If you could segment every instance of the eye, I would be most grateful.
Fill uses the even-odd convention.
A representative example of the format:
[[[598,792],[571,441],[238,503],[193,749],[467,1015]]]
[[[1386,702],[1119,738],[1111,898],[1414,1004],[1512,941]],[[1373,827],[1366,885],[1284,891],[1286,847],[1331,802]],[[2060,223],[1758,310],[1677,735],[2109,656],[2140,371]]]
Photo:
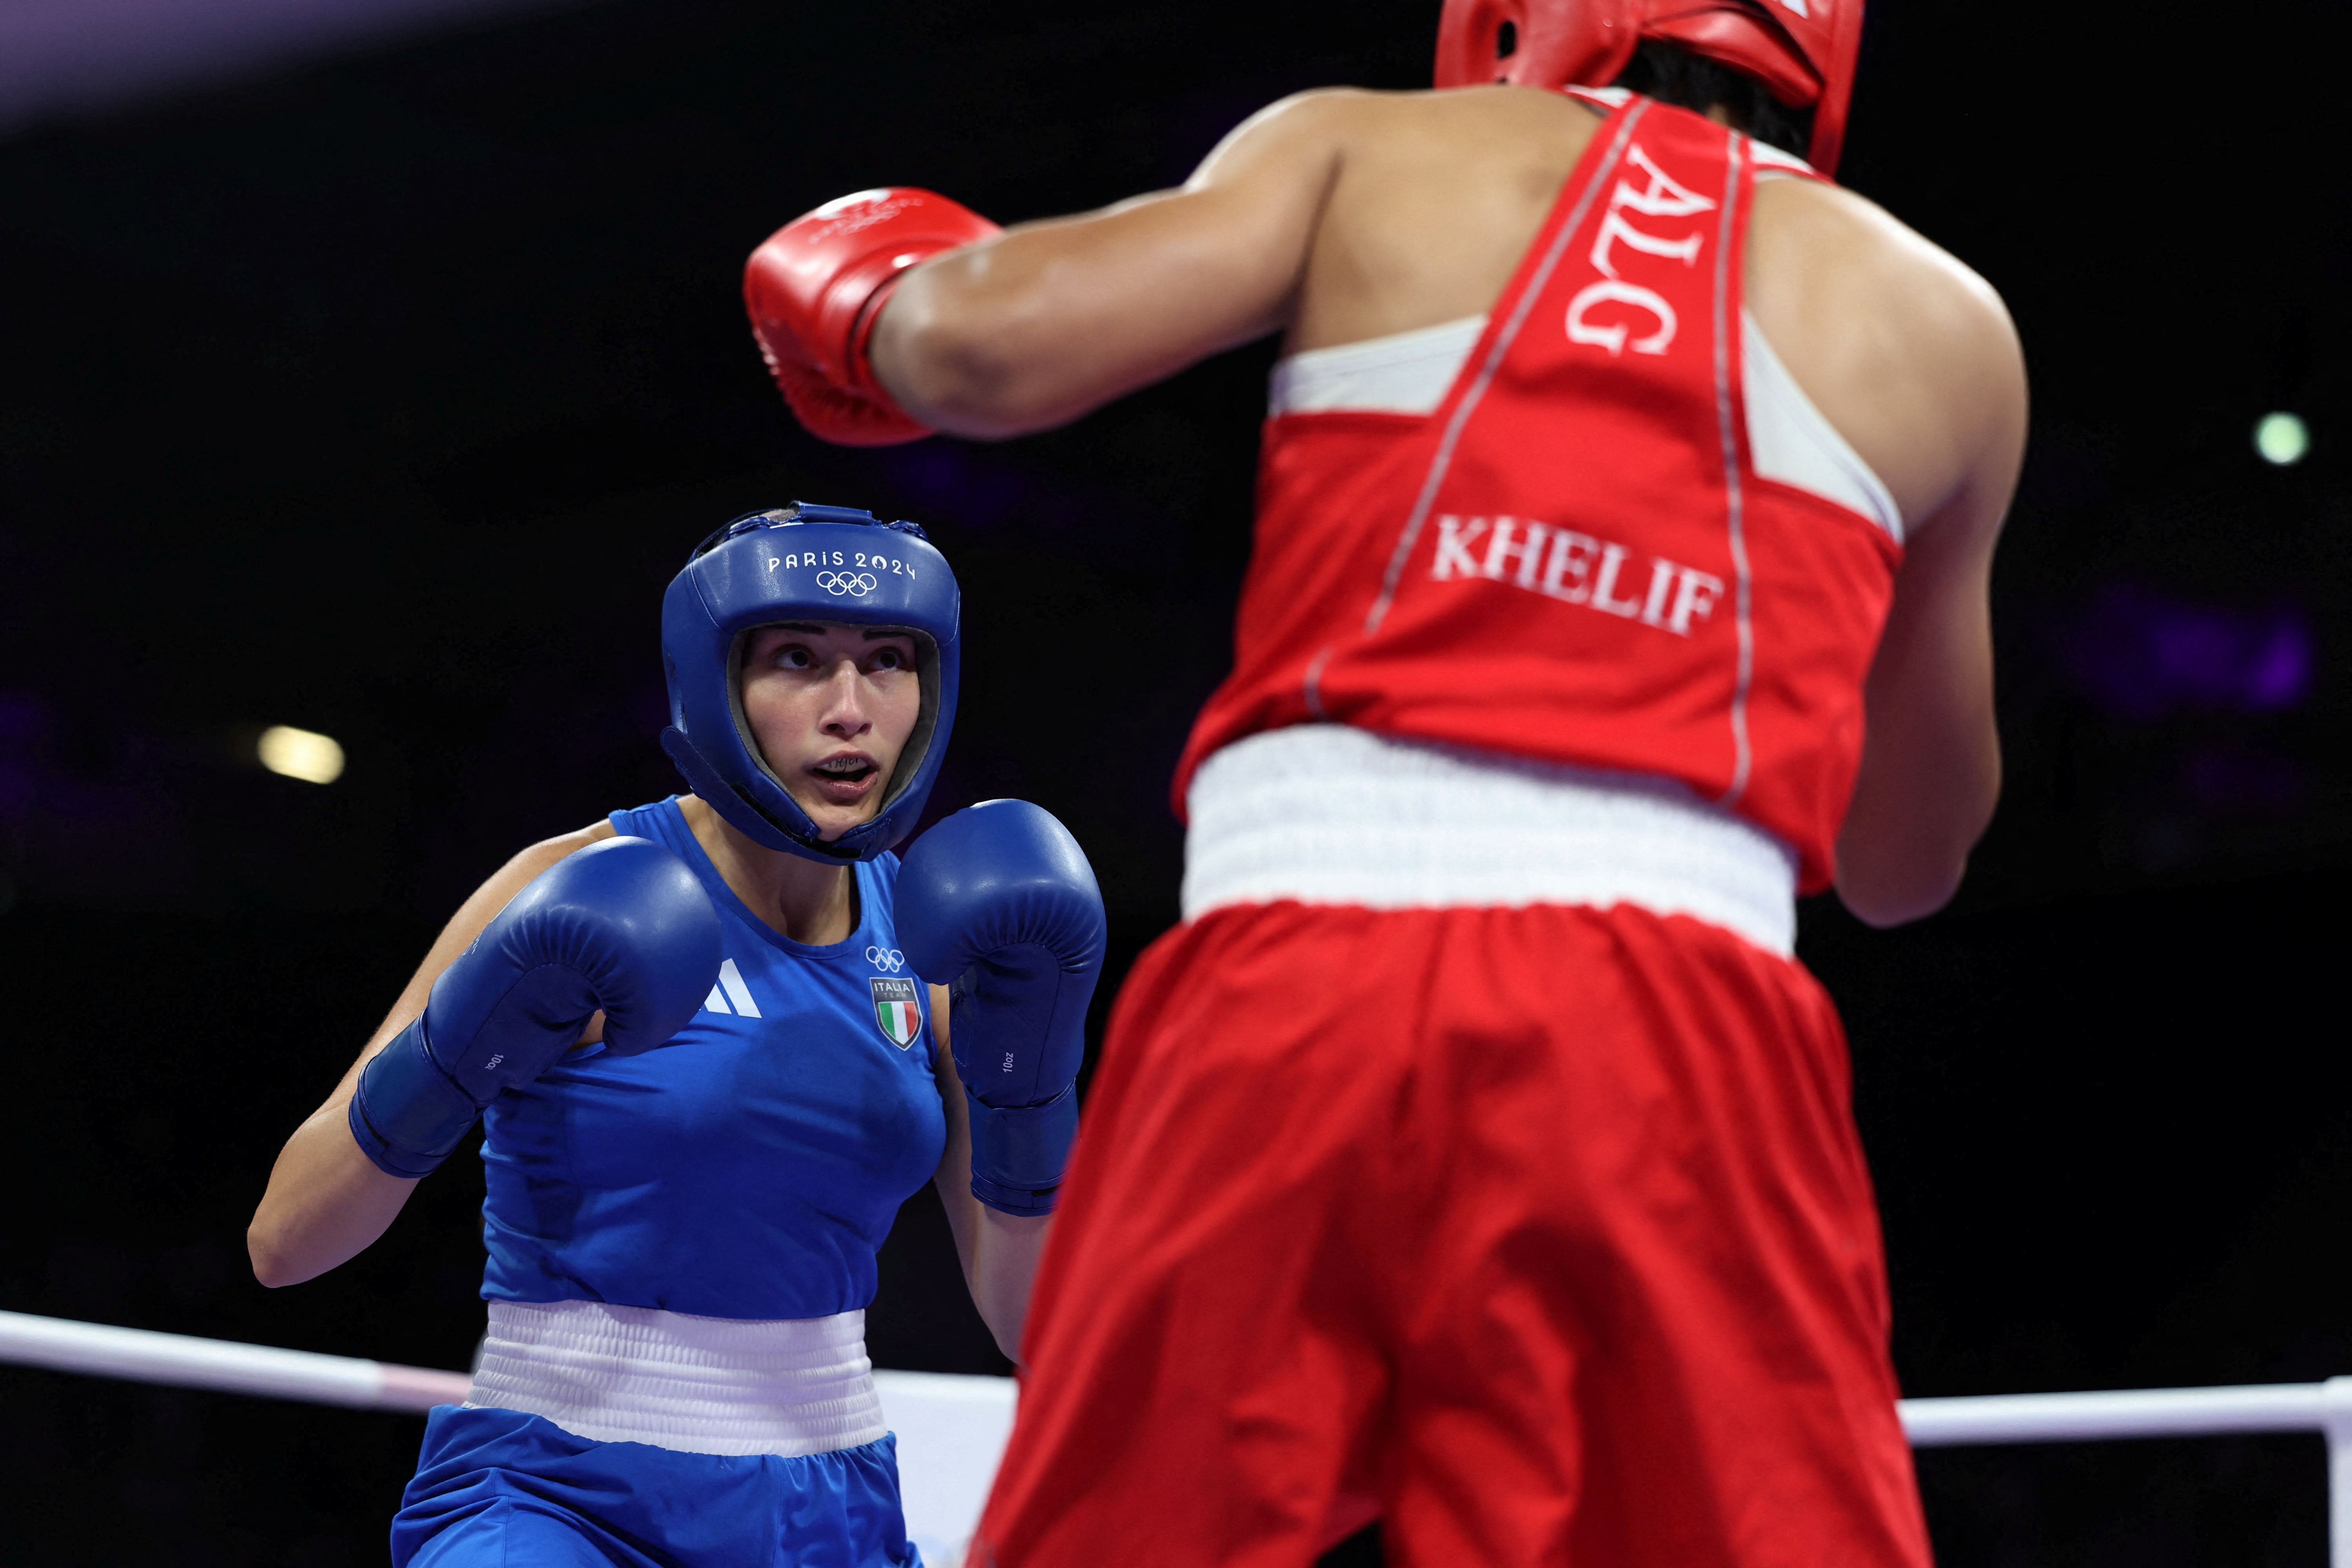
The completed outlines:
[[[898,647],[886,646],[876,650],[872,660],[875,669],[904,670],[914,668],[912,658],[906,651]]]
[[[796,669],[807,669],[814,668],[815,660],[812,651],[803,645],[789,644],[779,648],[773,656],[772,662],[779,668]]]

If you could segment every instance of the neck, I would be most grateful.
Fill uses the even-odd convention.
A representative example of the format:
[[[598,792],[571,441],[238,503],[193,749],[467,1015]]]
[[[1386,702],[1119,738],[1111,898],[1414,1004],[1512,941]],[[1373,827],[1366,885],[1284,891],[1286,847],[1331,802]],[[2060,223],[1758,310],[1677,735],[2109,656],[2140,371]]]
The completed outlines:
[[[809,945],[827,945],[846,940],[856,929],[859,916],[852,866],[830,865],[787,852],[772,850],[750,838],[698,798],[688,795],[680,799],[681,810],[694,836],[732,892],[770,927],[789,940]]]

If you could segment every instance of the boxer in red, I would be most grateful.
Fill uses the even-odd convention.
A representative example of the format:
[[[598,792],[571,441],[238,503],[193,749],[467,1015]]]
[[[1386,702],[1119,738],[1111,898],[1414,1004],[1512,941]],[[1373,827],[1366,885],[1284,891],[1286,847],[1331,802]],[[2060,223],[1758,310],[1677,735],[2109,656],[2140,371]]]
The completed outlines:
[[[1860,35],[1859,0],[1447,0],[1435,93],[1310,92],[1234,132],[1183,189],[1006,232],[927,192],[867,191],[796,220],[753,256],[746,288],[756,330],[788,401],[811,430],[845,443],[1045,429],[1232,344],[1282,331],[1233,672],[1197,721],[1174,787],[1189,825],[1182,923],[1145,953],[1119,998],[1028,1328],[1022,1410],[974,1552],[997,1565],[1297,1564],[1375,1514],[1391,1562],[1577,1568],[1916,1568],[1929,1553],[1895,1405],[1878,1223],[1849,1108],[1844,1039],[1829,1001],[1791,956],[1796,894],[1831,887],[1874,924],[1916,919],[1949,899],[1997,796],[1987,581],[2026,425],[2021,351],[1991,289],[1879,208],[1831,184]]]

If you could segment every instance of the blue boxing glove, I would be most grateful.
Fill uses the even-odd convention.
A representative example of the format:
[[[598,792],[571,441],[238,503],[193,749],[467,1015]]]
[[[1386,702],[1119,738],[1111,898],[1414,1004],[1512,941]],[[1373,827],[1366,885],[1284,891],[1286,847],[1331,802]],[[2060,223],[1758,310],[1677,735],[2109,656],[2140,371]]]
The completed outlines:
[[[543,871],[515,896],[434,982],[425,1012],[368,1062],[350,1106],[347,1121],[359,1146],[379,1168],[395,1176],[422,1177],[450,1155],[484,1107],[504,1090],[532,1080],[573,1046],[593,1014],[604,1009],[605,1049],[625,1056],[659,1045],[692,1018],[715,984],[721,961],[721,923],[697,876],[675,853],[647,839],[621,836],[577,851]]]
[[[1083,1057],[1085,1016],[1102,964],[1107,927],[1097,879],[1077,842],[1053,816],[1028,803],[1003,799],[974,805],[939,823],[907,851],[896,888],[898,937],[910,966],[925,979],[950,986],[950,1048],[970,1103],[973,1194],[995,1209],[1024,1215],[1051,1213],[1077,1126],[1075,1079]]]

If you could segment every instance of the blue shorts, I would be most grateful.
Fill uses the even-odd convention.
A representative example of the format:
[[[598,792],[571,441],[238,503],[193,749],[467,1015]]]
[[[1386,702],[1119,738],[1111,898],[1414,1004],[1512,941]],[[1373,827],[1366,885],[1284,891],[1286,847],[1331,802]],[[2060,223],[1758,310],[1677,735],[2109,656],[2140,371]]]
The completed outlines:
[[[921,1568],[921,1556],[906,1540],[893,1436],[859,1447],[805,1457],[734,1457],[684,1453],[633,1442],[599,1442],[575,1436],[538,1416],[508,1410],[443,1405],[431,1411],[415,1475],[406,1488],[390,1535],[394,1568]]]

